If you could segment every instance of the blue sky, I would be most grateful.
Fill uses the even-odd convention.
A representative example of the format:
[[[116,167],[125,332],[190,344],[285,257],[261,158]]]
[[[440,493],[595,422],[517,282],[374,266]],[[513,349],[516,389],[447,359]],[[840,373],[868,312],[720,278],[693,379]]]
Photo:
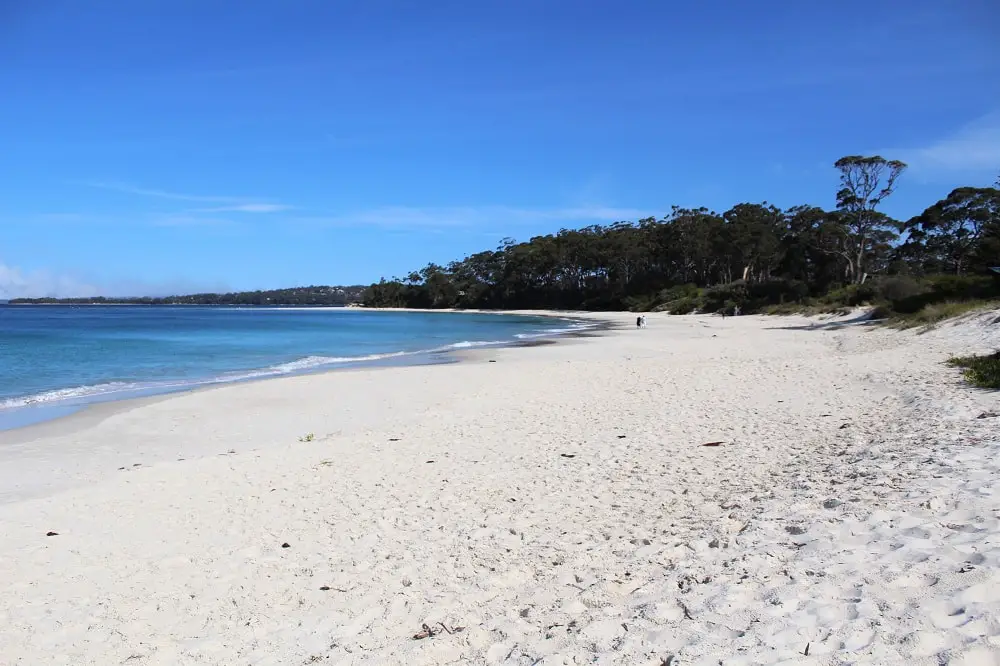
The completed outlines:
[[[503,0],[469,2],[121,0],[0,2],[0,295],[131,294],[367,282],[495,246],[505,236],[522,239],[568,227],[665,214],[673,204],[724,209],[744,200],[832,207],[837,178],[831,163],[843,155],[880,153],[912,164],[886,210],[901,219],[916,213],[958,185],[991,185],[1000,169],[1000,7],[994,0],[823,3]]]

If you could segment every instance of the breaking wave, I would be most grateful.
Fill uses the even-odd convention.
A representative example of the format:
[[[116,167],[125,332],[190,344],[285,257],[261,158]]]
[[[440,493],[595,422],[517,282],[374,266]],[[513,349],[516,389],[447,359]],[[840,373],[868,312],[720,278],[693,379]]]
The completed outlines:
[[[512,340],[495,340],[491,341],[462,341],[427,349],[411,351],[402,351],[356,356],[330,356],[312,355],[291,361],[253,370],[232,372],[206,378],[182,380],[139,382],[113,382],[52,390],[32,395],[0,399],[0,410],[55,404],[81,404],[172,392],[205,386],[311,372],[347,364],[363,364],[402,358],[435,355],[465,349],[485,347],[497,347],[510,344]],[[573,325],[568,327],[545,329],[536,333],[514,335],[518,339],[551,337],[592,327],[588,325]]]

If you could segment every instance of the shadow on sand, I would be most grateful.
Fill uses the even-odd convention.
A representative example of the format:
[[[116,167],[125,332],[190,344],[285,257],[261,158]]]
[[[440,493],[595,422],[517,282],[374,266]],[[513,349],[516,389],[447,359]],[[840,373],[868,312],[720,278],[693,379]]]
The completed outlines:
[[[782,326],[768,327],[767,330],[836,330],[851,327],[873,327],[879,324],[881,320],[873,319],[871,312],[863,312],[848,318],[824,322],[815,322],[804,325]]]

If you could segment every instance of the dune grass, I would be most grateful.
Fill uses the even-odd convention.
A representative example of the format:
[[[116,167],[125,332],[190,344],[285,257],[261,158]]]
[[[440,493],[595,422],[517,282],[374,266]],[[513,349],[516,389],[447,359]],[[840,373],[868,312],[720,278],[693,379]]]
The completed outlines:
[[[964,378],[974,386],[986,389],[1000,389],[1000,350],[989,355],[958,357],[949,359],[948,364],[962,369]]]
[[[984,300],[967,300],[963,301],[950,301],[926,305],[913,313],[885,312],[880,312],[878,307],[873,317],[880,318],[879,314],[884,315],[887,324],[895,328],[904,329],[918,327],[929,327],[946,320],[955,318],[975,311],[992,309],[1000,307],[1000,302]]]

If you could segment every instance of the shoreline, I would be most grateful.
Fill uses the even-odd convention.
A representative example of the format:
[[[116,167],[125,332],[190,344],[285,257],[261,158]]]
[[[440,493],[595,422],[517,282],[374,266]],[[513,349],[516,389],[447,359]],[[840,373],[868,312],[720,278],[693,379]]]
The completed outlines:
[[[615,327],[600,322],[594,328],[583,331],[560,334],[536,339],[515,341],[509,343],[443,352],[430,352],[424,355],[432,360],[410,363],[400,362],[393,358],[375,361],[320,368],[281,375],[260,377],[203,385],[199,385],[148,395],[98,401],[73,406],[70,413],[50,417],[23,425],[0,430],[0,448],[6,445],[16,445],[42,437],[69,434],[83,427],[96,424],[108,417],[171,399],[178,396],[224,390],[230,387],[268,382],[277,382],[298,377],[350,372],[373,372],[406,367],[418,367],[482,361],[494,350],[529,348],[553,344],[564,344],[572,340],[601,336]],[[58,410],[59,404],[51,407]],[[421,357],[414,354],[414,360]]]
[[[174,385],[140,388],[130,388],[115,392],[55,400],[0,409],[0,446],[4,445],[5,434],[17,432],[52,422],[72,418],[105,404],[125,403],[223,387],[237,384],[328,372],[409,365],[424,365],[454,362],[465,349],[460,346],[452,349],[432,349],[409,352],[387,352],[379,358],[355,360],[279,373],[228,379],[208,378],[201,380],[179,381]],[[490,314],[545,317],[574,323],[595,322],[595,328],[600,328],[603,320],[599,317],[588,317],[582,312],[567,314],[557,311],[491,311],[446,309],[431,311],[408,309],[362,309],[366,311],[406,312],[439,312],[447,314]],[[485,344],[475,344],[472,348],[516,347],[536,339],[546,340],[575,335],[573,330],[549,335],[539,334],[535,337]],[[310,308],[286,307],[281,310],[359,310],[359,308],[348,308],[319,306]],[[261,368],[253,372],[262,372],[268,368]]]
[[[175,395],[114,414],[67,435],[46,435],[0,450],[0,576],[11,582],[0,598],[0,654],[11,662],[156,665],[257,663],[408,664],[665,664],[749,666],[777,663],[980,664],[1000,658],[1000,443],[994,417],[1000,395],[968,389],[944,361],[951,355],[982,352],[1000,344],[996,313],[968,318],[922,334],[862,326],[843,317],[827,327],[810,318],[648,316],[649,328],[635,331],[633,314],[601,315],[622,326],[595,339],[474,352],[458,363],[296,376]],[[38,474],[67,483],[30,488]]]
[[[520,340],[512,340],[502,344],[488,345],[385,359],[369,362],[323,367],[280,375],[249,378],[236,381],[192,386],[155,394],[96,401],[74,407],[73,411],[16,427],[0,430],[0,466],[12,464],[10,456],[40,440],[70,438],[86,430],[96,428],[109,419],[126,418],[132,413],[179,399],[189,398],[195,402],[200,397],[246,387],[250,390],[255,386],[275,384],[270,390],[280,392],[283,383],[310,378],[348,374],[378,374],[412,368],[425,368],[448,365],[480,363],[504,351],[528,349],[551,345],[564,345],[583,339],[607,335],[616,328],[614,314],[603,313],[590,317],[578,317],[573,321],[587,321],[594,324],[592,328]],[[145,465],[166,462],[177,458],[162,452],[158,455],[143,456]],[[38,483],[43,492],[70,487],[64,483]],[[0,506],[12,497],[16,499],[19,495],[5,490],[0,483]],[[87,483],[108,473],[106,468],[102,474],[86,474]],[[569,320],[561,312],[542,315],[562,320]]]

